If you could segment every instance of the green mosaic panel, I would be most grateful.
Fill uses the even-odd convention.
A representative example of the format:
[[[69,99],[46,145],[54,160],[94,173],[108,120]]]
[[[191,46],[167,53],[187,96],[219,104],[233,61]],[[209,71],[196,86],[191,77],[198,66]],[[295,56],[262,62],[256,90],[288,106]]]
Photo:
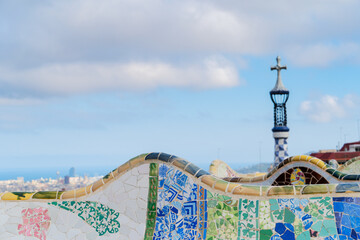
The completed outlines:
[[[118,221],[119,213],[112,209],[102,204],[97,202],[83,201],[64,201],[60,202],[52,202],[47,204],[57,206],[65,210],[72,212],[76,214],[88,224],[96,230],[100,237],[106,233],[117,233],[120,228],[120,224]]]
[[[156,207],[157,203],[158,181],[158,164],[156,163],[150,163],[149,181],[148,202],[147,214],[146,227],[144,239],[147,240],[152,240],[154,232],[156,220]]]
[[[258,220],[259,214],[259,200],[239,199],[239,211],[238,232],[238,239],[242,240],[243,239],[258,239],[259,235],[258,229],[259,227],[259,218]]]
[[[238,230],[238,220],[239,216],[238,201],[226,196],[215,194],[209,191],[207,192],[208,202],[208,218],[206,239],[212,240],[219,239],[236,239],[238,236],[237,232]]]
[[[272,221],[270,209],[270,202],[267,200],[262,200],[264,201],[259,201],[259,228],[262,229],[271,229],[275,227],[275,223]]]

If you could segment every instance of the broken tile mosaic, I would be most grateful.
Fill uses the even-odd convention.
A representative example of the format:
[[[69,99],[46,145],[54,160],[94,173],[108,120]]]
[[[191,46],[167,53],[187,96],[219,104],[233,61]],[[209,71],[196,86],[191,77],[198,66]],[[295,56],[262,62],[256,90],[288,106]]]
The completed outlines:
[[[216,177],[180,158],[166,154],[154,153],[150,155],[142,155],[131,160],[109,174],[102,180],[82,189],[70,191],[4,193],[0,195],[0,239],[20,239],[24,238],[45,239],[132,239],[158,240],[163,239],[232,239],[243,240],[256,239],[265,240],[360,239],[360,197],[356,197],[359,191],[359,184],[350,180],[336,184],[307,184],[312,181],[318,183],[323,179],[305,167],[285,168],[283,178],[277,185],[284,184],[288,186],[258,186],[229,182]],[[354,177],[330,168],[316,159],[300,156],[294,160],[312,161],[328,173],[332,173],[334,178],[338,177],[350,179]],[[283,162],[282,166],[290,163],[291,159]],[[301,178],[305,175],[305,187]],[[314,174],[309,178],[308,174]],[[317,174],[321,175],[320,169]]]

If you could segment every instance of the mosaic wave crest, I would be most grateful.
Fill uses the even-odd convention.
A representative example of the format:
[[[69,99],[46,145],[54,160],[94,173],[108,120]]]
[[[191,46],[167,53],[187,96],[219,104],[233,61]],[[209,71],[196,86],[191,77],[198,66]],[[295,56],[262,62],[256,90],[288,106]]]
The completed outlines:
[[[132,159],[110,173],[102,179],[84,188],[70,191],[42,192],[9,192],[0,194],[0,239],[132,239],[160,240],[165,239],[211,239],[257,239],[261,240],[360,239],[360,198],[359,175],[340,172],[318,159],[305,156],[298,156],[290,158],[268,174],[247,179],[237,177],[228,179],[217,177],[183,159],[165,153],[149,153]],[[305,184],[314,181],[328,181],[330,184]]]

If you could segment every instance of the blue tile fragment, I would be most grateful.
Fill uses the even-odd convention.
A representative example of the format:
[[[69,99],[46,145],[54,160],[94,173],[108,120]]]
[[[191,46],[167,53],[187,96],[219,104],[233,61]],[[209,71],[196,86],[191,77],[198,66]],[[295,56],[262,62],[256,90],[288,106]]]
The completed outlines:
[[[159,155],[159,153],[157,152],[152,153],[148,154],[145,158],[145,160],[157,160]]]
[[[343,204],[345,203],[341,202],[336,202],[332,203],[334,204],[334,211],[337,212],[343,212],[344,210],[344,208]]]
[[[165,153],[161,153],[158,158],[160,160],[165,161],[163,162],[168,162],[171,156],[170,154]]]
[[[284,223],[276,223],[275,230],[275,231],[281,235],[286,231],[286,227],[285,227]]]
[[[345,197],[333,197],[333,202],[344,202],[345,201]]]
[[[351,231],[351,237],[356,240],[358,239],[357,236],[357,234],[353,228]]]
[[[285,240],[295,240],[295,236],[294,232],[289,231],[291,230],[286,230],[284,234],[282,235],[281,236],[282,239]]]

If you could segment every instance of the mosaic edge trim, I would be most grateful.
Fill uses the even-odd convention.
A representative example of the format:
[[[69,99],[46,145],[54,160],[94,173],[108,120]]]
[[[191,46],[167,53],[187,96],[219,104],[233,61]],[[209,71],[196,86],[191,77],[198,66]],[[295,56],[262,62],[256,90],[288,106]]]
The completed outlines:
[[[190,174],[211,188],[215,185],[217,190],[236,195],[249,196],[276,196],[318,194],[351,193],[360,192],[360,186],[355,183],[351,183],[351,188],[346,191],[344,191],[350,183],[339,184],[313,185],[306,185],[299,190],[298,188],[291,191],[287,190],[288,186],[279,187],[243,185],[235,182],[231,182],[215,177],[208,172],[185,160],[176,156],[158,152],[139,155],[131,159],[102,178],[94,183],[85,187],[68,191],[62,191],[26,192],[10,192],[0,193],[0,201],[22,201],[38,199],[47,200],[58,200],[73,199],[84,196],[96,191],[104,185],[115,180],[115,178],[131,169],[148,161],[159,161],[171,164]],[[290,162],[297,161],[309,162],[319,167],[340,180],[347,180],[351,181],[360,180],[360,175],[348,174],[343,173],[332,168],[321,160],[317,158],[304,155],[300,155],[286,159],[276,168],[269,172],[267,176],[271,176],[279,169]],[[260,181],[259,177],[255,177],[250,181]],[[243,179],[240,183],[247,183]],[[22,195],[27,197],[20,197]]]
[[[156,219],[157,213],[156,209],[157,205],[158,180],[158,169],[159,171],[158,163],[150,163],[149,166],[149,181],[148,198],[147,211],[146,226],[144,240],[152,240],[155,228]]]

